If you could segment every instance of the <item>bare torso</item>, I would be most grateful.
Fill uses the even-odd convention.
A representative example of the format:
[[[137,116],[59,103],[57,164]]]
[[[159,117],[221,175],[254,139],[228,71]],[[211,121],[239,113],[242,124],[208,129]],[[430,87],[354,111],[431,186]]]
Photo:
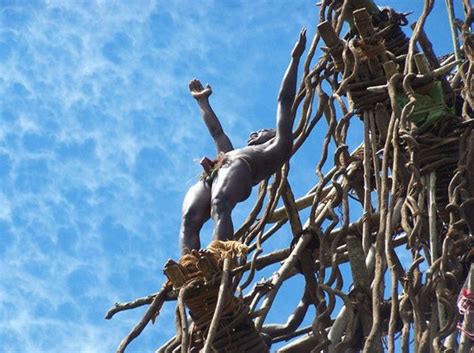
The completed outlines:
[[[231,167],[233,161],[237,159],[245,161],[248,165],[251,171],[252,185],[255,185],[275,173],[288,158],[291,152],[291,144],[286,148],[280,146],[276,146],[273,139],[263,144],[254,146],[248,146],[227,152],[225,156],[228,161],[229,162],[224,164],[222,168]]]

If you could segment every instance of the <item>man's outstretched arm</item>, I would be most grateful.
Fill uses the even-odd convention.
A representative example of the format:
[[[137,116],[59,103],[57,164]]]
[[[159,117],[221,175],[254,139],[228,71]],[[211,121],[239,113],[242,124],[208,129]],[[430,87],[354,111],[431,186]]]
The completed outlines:
[[[287,146],[290,151],[293,141],[292,131],[294,119],[291,109],[293,104],[296,92],[297,74],[299,61],[305,49],[306,43],[306,29],[302,29],[300,33],[299,38],[292,52],[290,63],[284,75],[280,89],[278,99],[276,134],[276,142],[278,145]]]
[[[203,119],[208,129],[216,144],[217,152],[227,152],[233,150],[232,142],[224,132],[222,127],[216,115],[209,104],[209,96],[213,93],[211,88],[208,84],[206,88],[204,88],[199,80],[193,79],[189,84],[190,92],[197,101],[199,105]]]

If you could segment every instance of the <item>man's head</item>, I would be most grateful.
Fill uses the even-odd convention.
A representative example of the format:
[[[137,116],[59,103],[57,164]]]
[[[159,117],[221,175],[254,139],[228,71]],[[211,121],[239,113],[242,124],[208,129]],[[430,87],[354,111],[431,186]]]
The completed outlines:
[[[262,144],[268,141],[274,137],[276,136],[276,131],[273,129],[263,129],[253,132],[249,135],[248,143],[246,143],[250,146],[251,145],[257,145]]]

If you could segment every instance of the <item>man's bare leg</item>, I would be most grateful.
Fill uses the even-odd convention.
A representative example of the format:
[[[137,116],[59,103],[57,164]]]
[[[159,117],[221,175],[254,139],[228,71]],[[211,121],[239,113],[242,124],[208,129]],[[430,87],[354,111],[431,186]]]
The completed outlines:
[[[210,217],[211,191],[209,186],[203,181],[199,181],[189,189],[183,202],[182,213],[182,218],[179,237],[180,241],[180,249],[182,256],[187,250],[196,249],[200,249],[200,238],[199,234],[203,225]]]
[[[221,167],[216,178],[213,183],[212,187],[211,216],[214,221],[214,239],[221,240],[226,240],[233,239],[234,231],[231,213],[236,204],[248,198],[252,189],[252,172],[248,164],[244,161],[240,159],[230,160],[229,165]]]

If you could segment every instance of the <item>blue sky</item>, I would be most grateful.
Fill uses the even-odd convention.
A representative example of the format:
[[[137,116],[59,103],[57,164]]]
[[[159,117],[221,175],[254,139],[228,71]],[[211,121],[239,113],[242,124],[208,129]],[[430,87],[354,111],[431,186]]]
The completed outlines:
[[[111,322],[103,319],[106,310],[116,301],[125,301],[155,292],[164,280],[161,268],[168,257],[178,257],[177,235],[182,197],[199,176],[200,168],[197,162],[203,155],[214,156],[214,147],[186,85],[194,76],[213,86],[211,102],[235,146],[243,146],[251,130],[274,125],[276,95],[294,43],[302,26],[308,27],[309,39],[314,33],[318,13],[313,1],[39,1],[0,1],[0,351],[6,353],[29,352],[111,352],[144,312],[139,310],[118,314]],[[297,196],[304,194],[315,182],[314,169],[321,150],[320,139],[327,126],[321,124],[293,163],[291,178]],[[129,352],[151,352],[174,333],[173,307],[170,303],[164,309],[156,325],[148,328],[130,347]],[[439,55],[451,50],[445,12],[442,2],[435,9],[427,28],[436,30],[435,49]],[[403,10],[421,11],[422,1],[383,2]],[[252,204],[251,199],[233,211],[236,225],[244,218]],[[268,249],[285,246],[289,239],[282,234],[268,245]],[[355,147],[361,140],[362,132],[355,127],[351,132],[351,142]],[[287,305],[270,318],[286,317],[293,306]],[[203,230],[204,243],[209,239],[211,224]],[[291,295],[291,290],[283,289],[283,297]]]

